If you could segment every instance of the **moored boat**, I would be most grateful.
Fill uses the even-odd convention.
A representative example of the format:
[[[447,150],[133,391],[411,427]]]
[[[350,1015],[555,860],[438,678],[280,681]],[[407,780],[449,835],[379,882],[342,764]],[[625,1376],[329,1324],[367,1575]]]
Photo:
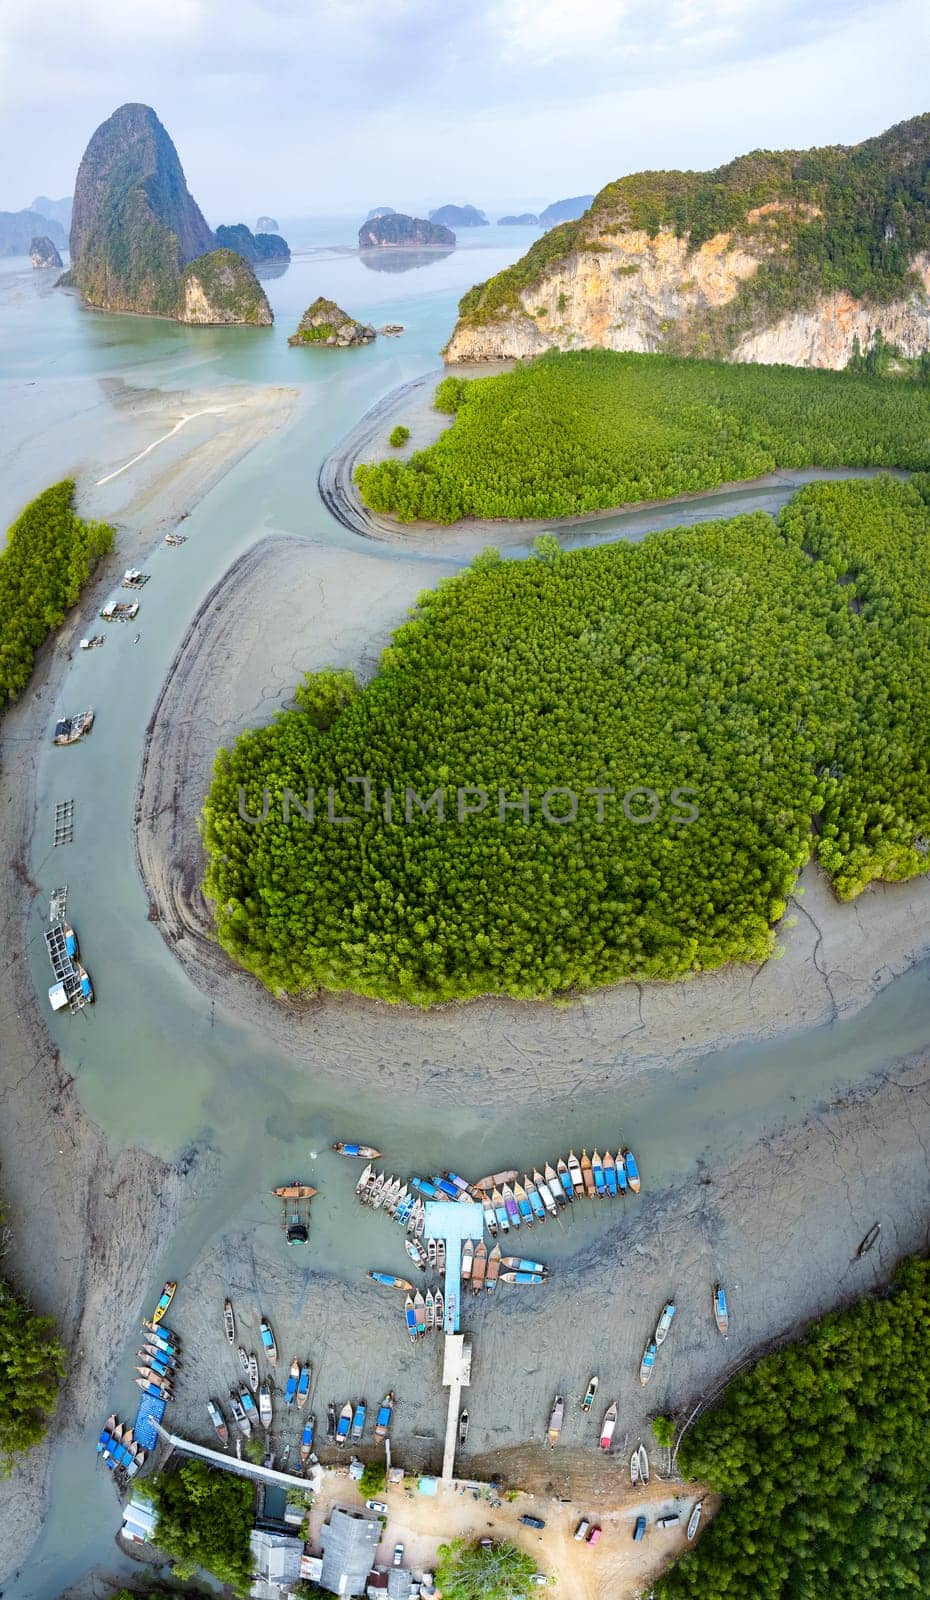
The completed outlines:
[[[728,1337],[729,1320],[728,1307],[724,1287],[718,1282],[714,1287],[713,1294],[713,1313],[717,1329],[724,1339]]]
[[[177,1359],[168,1355],[156,1347],[145,1345],[137,1353],[138,1358],[147,1365],[167,1375],[173,1375],[180,1370],[181,1364]]]
[[[856,1257],[861,1258],[870,1251],[877,1241],[881,1231],[881,1222],[875,1222],[858,1245],[856,1252]]]
[[[416,1321],[416,1334],[417,1338],[421,1338],[425,1336],[426,1329],[425,1318],[425,1299],[421,1291],[417,1290],[414,1296],[413,1302]]]
[[[623,1152],[627,1178],[632,1193],[640,1193],[641,1181],[638,1166],[632,1151],[626,1147]]]
[[[336,1438],[336,1431],[337,1421],[335,1404],[331,1400],[327,1407],[327,1419],[326,1436],[328,1442],[334,1442]]]
[[[231,1300],[228,1297],[224,1302],[224,1309],[223,1313],[224,1321],[224,1330],[227,1341],[232,1347],[235,1343],[236,1334],[234,1310]]]
[[[165,1285],[161,1296],[153,1313],[152,1321],[156,1326],[161,1323],[171,1304],[177,1289],[177,1281],[169,1281]]]
[[[427,1255],[421,1244],[415,1239],[409,1238],[405,1238],[404,1244],[405,1250],[409,1257],[421,1270],[425,1270],[427,1265]]]
[[[625,1160],[622,1151],[618,1149],[615,1160],[616,1174],[619,1193],[624,1197],[628,1191],[628,1181]]]
[[[545,1276],[548,1270],[543,1264],[526,1258],[511,1256],[503,1256],[500,1263],[505,1269],[537,1274]]]
[[[296,1402],[298,1409],[303,1409],[308,1398],[312,1372],[311,1364],[301,1364],[300,1373],[297,1390]]]
[[[265,1431],[270,1431],[273,1419],[273,1407],[270,1381],[266,1380],[260,1384],[259,1393],[259,1416],[261,1424]]]
[[[486,1244],[483,1239],[475,1247],[471,1278],[472,1293],[477,1293],[483,1288],[486,1274],[488,1252]]]
[[[285,1390],[285,1404],[291,1408],[295,1403],[300,1375],[300,1364],[295,1358],[291,1364]]]
[[[521,1224],[532,1225],[534,1217],[527,1193],[523,1185],[518,1182],[514,1184],[514,1197],[517,1203]]]
[[[258,1413],[251,1395],[247,1388],[243,1386],[240,1389],[240,1398],[243,1409],[250,1426],[258,1423]]]
[[[444,1320],[445,1310],[444,1297],[441,1288],[437,1288],[434,1299],[434,1324],[438,1333],[444,1331]]]
[[[373,1209],[377,1209],[379,1205],[381,1196],[388,1181],[387,1175],[383,1173],[379,1173],[375,1178],[368,1195],[368,1201]]]
[[[568,1169],[571,1181],[574,1196],[584,1196],[584,1180],[580,1162],[572,1149],[569,1154],[568,1163]]]
[[[635,1488],[639,1481],[639,1460],[638,1449],[635,1449],[631,1455],[629,1464],[631,1485]]]
[[[608,1197],[615,1197],[618,1190],[616,1166],[615,1158],[608,1149],[603,1159],[603,1174]]]
[[[545,1206],[536,1186],[535,1180],[524,1174],[524,1187],[535,1220],[539,1222],[545,1221],[546,1215]]]
[[[375,1439],[380,1441],[387,1437],[390,1429],[395,1401],[394,1391],[390,1391],[384,1396],[378,1411],[375,1426]]]
[[[468,1281],[471,1276],[474,1258],[474,1242],[470,1239],[466,1239],[463,1244],[461,1260],[461,1277],[463,1282]]]
[[[244,1375],[247,1377],[249,1373],[249,1354],[242,1345],[237,1347],[237,1355],[240,1366]]]
[[[155,1381],[138,1376],[133,1381],[144,1393],[167,1401],[173,1399],[173,1389],[171,1385],[165,1382]]]
[[[488,1292],[492,1292],[499,1277],[502,1256],[499,1244],[495,1243],[488,1256],[487,1270],[485,1281],[485,1287]]]
[[[144,1384],[152,1384],[173,1392],[173,1383],[171,1375],[163,1369],[155,1368],[145,1365],[139,1365],[135,1369]]]
[[[366,1416],[366,1401],[360,1400],[357,1404],[354,1411],[352,1425],[351,1436],[354,1443],[362,1439],[364,1431]]]
[[[432,1332],[434,1325],[434,1299],[432,1290],[428,1289],[425,1299],[425,1326],[427,1332]]]
[[[595,1147],[592,1157],[591,1168],[595,1188],[595,1192],[598,1197],[603,1197],[606,1192],[606,1185],[603,1166],[599,1153]]]
[[[504,1233],[509,1232],[509,1221],[506,1206],[502,1195],[499,1189],[495,1187],[492,1191],[492,1201],[499,1232]]]
[[[648,1383],[654,1368],[657,1347],[654,1340],[649,1340],[643,1354],[640,1370],[640,1382],[644,1386]]]
[[[482,1201],[483,1209],[483,1217],[485,1229],[493,1239],[497,1234],[497,1220],[491,1200],[489,1196],[485,1196]]]
[[[262,1345],[266,1359],[271,1366],[275,1366],[277,1362],[278,1352],[272,1329],[267,1319],[263,1317],[260,1322],[260,1332]]]
[[[703,1502],[699,1500],[695,1505],[691,1513],[687,1526],[687,1537],[689,1541],[693,1540],[697,1532],[701,1518]]]
[[[416,1313],[413,1300],[408,1293],[405,1302],[405,1320],[408,1334],[412,1342],[416,1342],[417,1337],[416,1324]]]
[[[237,1429],[248,1439],[251,1435],[251,1425],[243,1407],[238,1391],[230,1390],[230,1406]]]
[[[332,1145],[333,1151],[345,1157],[360,1158],[372,1162],[381,1156],[381,1151],[369,1145],[339,1141]]]
[[[657,1324],[654,1336],[654,1341],[657,1347],[661,1346],[667,1336],[676,1312],[675,1302],[670,1300],[664,1307]]]
[[[583,1413],[588,1413],[591,1408],[599,1386],[599,1379],[596,1375],[592,1375],[581,1403],[581,1408]]]
[[[595,1197],[596,1192],[591,1160],[588,1156],[586,1150],[583,1150],[580,1164],[585,1196],[589,1198]]]
[[[367,1277],[372,1281],[380,1285],[407,1292],[412,1290],[413,1286],[409,1280],[401,1277],[372,1269],[367,1272]]]
[[[437,1242],[437,1270],[440,1274],[444,1274],[446,1265],[446,1246],[444,1238],[440,1238]]]
[[[614,1434],[618,1415],[618,1403],[615,1399],[608,1407],[603,1417],[599,1442],[600,1449],[605,1452],[610,1449]]]
[[[499,1273],[500,1281],[513,1285],[521,1286],[542,1284],[545,1280],[542,1274],[520,1270],[510,1270]]]
[[[339,1415],[336,1430],[336,1445],[342,1447],[347,1443],[353,1420],[353,1406],[348,1401],[343,1407]]]
[[[145,1321],[143,1325],[143,1339],[146,1344],[150,1344],[171,1353],[180,1354],[180,1338],[165,1328],[164,1323],[160,1326],[154,1324],[150,1321]]]
[[[639,1475],[640,1481],[644,1486],[648,1485],[650,1477],[650,1472],[648,1456],[644,1445],[641,1442],[637,1451],[639,1466]]]
[[[373,1174],[373,1168],[370,1162],[363,1170],[358,1179],[355,1187],[355,1191],[357,1195],[361,1196],[371,1179]]]
[[[550,1216],[555,1215],[557,1211],[557,1198],[554,1192],[554,1186],[559,1182],[551,1166],[547,1165],[545,1176],[540,1176],[538,1170],[534,1169],[533,1180],[537,1191],[543,1202],[545,1209]]]
[[[521,1224],[519,1209],[514,1193],[510,1185],[504,1185],[501,1191],[507,1218],[510,1225],[515,1228],[519,1228]]]
[[[547,1444],[553,1448],[558,1442],[563,1425],[565,1404],[563,1395],[556,1395],[550,1414],[547,1432]]]
[[[460,1448],[465,1446],[467,1438],[469,1426],[469,1414],[467,1410],[463,1409],[460,1414],[458,1429],[458,1443]]]
[[[300,1459],[302,1464],[306,1464],[312,1451],[316,1420],[314,1415],[310,1414],[305,1422],[302,1433],[300,1447]]]
[[[432,1237],[427,1240],[426,1248],[427,1254],[427,1261],[429,1269],[435,1273],[437,1265],[437,1239]]]
[[[253,1394],[257,1394],[259,1386],[259,1369],[257,1357],[254,1352],[249,1354],[248,1369],[248,1380],[250,1388]]]
[[[286,1201],[311,1200],[318,1192],[313,1186],[298,1183],[296,1180],[290,1184],[276,1187],[271,1191],[274,1196]]]
[[[389,1215],[396,1218],[399,1210],[403,1210],[403,1215],[406,1216],[406,1206],[409,1198],[412,1205],[412,1197],[409,1196],[408,1186],[404,1183],[396,1195],[392,1197],[390,1205],[387,1209]]]

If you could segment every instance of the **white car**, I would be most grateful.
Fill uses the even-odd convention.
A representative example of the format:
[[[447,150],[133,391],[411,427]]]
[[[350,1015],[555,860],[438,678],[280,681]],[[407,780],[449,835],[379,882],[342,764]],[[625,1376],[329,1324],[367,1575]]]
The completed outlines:
[[[365,1503],[367,1509],[377,1515],[384,1516],[388,1516],[388,1507],[385,1503],[375,1499],[368,1499]]]
[[[394,1546],[393,1559],[393,1566],[396,1568],[401,1566],[404,1554],[404,1545],[401,1541]]]

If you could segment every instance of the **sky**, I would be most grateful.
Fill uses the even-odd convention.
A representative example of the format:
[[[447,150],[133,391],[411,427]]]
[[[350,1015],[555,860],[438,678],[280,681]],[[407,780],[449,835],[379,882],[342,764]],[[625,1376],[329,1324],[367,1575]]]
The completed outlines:
[[[646,168],[708,168],[750,149],[852,143],[930,108],[930,5],[921,0],[309,0],[0,0],[0,209],[19,210],[37,194],[68,196],[83,149],[96,126],[124,101],[152,104],[175,142],[192,192],[212,224],[268,214],[293,217],[362,214],[377,203],[422,215],[432,205],[470,202],[488,210],[537,209],[559,197],[595,191],[618,175]]]

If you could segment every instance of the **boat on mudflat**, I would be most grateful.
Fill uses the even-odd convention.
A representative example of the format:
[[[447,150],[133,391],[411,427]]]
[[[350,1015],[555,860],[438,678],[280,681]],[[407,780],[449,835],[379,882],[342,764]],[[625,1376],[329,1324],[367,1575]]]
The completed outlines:
[[[416,1334],[417,1338],[421,1338],[425,1336],[426,1329],[425,1316],[425,1299],[420,1290],[416,1290],[413,1302],[416,1320]]]
[[[434,1298],[432,1289],[428,1289],[425,1299],[425,1324],[427,1333],[433,1331],[434,1323]]]
[[[369,1145],[339,1141],[334,1143],[331,1148],[338,1154],[346,1157],[361,1158],[368,1161],[373,1161],[381,1157],[381,1151]]]
[[[530,1178],[528,1174],[524,1174],[524,1187],[535,1221],[542,1222],[546,1220],[546,1210],[541,1196],[538,1191],[534,1179]]]
[[[475,1248],[471,1276],[471,1284],[472,1292],[476,1294],[484,1287],[487,1265],[488,1252],[486,1243],[482,1239]]]
[[[648,1456],[644,1445],[640,1443],[637,1451],[639,1467],[639,1477],[640,1481],[644,1486],[648,1485],[650,1477],[650,1472]]]
[[[693,1540],[697,1532],[701,1518],[703,1502],[699,1500],[695,1505],[691,1513],[687,1526],[687,1537],[689,1541]]]
[[[300,1375],[300,1363],[294,1358],[290,1368],[285,1391],[285,1404],[291,1408],[295,1403]]]
[[[875,1222],[858,1245],[856,1252],[857,1259],[860,1259],[873,1248],[878,1239],[881,1232],[881,1222]]]
[[[370,1162],[363,1170],[356,1184],[355,1189],[356,1194],[360,1196],[372,1178],[373,1168]]]
[[[510,1225],[506,1206],[500,1190],[495,1187],[492,1191],[492,1203],[499,1232],[508,1233]]]
[[[437,1270],[440,1274],[444,1274],[446,1265],[446,1246],[444,1238],[440,1238],[437,1242]]]
[[[488,1292],[492,1292],[500,1274],[502,1256],[499,1244],[495,1244],[488,1256],[487,1270],[485,1281],[485,1287]]]
[[[606,1184],[603,1165],[599,1153],[595,1147],[592,1157],[591,1168],[597,1197],[603,1197],[606,1192]]]
[[[271,1191],[274,1196],[283,1200],[310,1200],[318,1193],[317,1189],[309,1185],[301,1184],[295,1181],[290,1184],[276,1187]]]
[[[499,1273],[500,1281],[513,1285],[538,1285],[544,1282],[544,1276],[539,1273],[516,1270],[512,1271],[508,1270]]]
[[[362,1439],[364,1431],[366,1416],[366,1401],[360,1400],[357,1404],[353,1416],[351,1435],[352,1441],[356,1442]]]
[[[249,1371],[249,1355],[242,1345],[237,1347],[237,1356],[243,1373],[247,1378]]]
[[[533,1181],[537,1191],[543,1202],[545,1209],[550,1216],[556,1214],[558,1203],[554,1188],[558,1183],[557,1177],[550,1165],[547,1164],[545,1176],[541,1176],[538,1171],[534,1168]]]
[[[563,1396],[556,1395],[550,1415],[547,1431],[547,1444],[553,1448],[558,1442],[561,1433],[564,1417],[565,1402]]]
[[[427,1265],[427,1255],[422,1245],[415,1239],[409,1238],[405,1238],[404,1243],[405,1251],[410,1259],[422,1270],[425,1270]]]
[[[297,1390],[296,1402],[298,1409],[303,1409],[308,1397],[312,1372],[312,1368],[308,1363],[301,1366]]]
[[[599,1378],[594,1374],[590,1379],[587,1389],[581,1403],[581,1408],[583,1413],[588,1413],[591,1408],[599,1386]]]
[[[622,1151],[618,1149],[615,1160],[616,1174],[619,1193],[624,1197],[628,1191],[628,1181],[625,1160]]]
[[[639,1461],[638,1448],[632,1452],[630,1459],[630,1478],[632,1487],[636,1487],[639,1480]]]
[[[353,1420],[353,1405],[347,1401],[340,1413],[336,1430],[336,1444],[341,1447],[347,1443]]]
[[[411,1291],[413,1287],[412,1283],[408,1280],[399,1276],[371,1269],[367,1273],[367,1277],[372,1281],[380,1285],[407,1292]]]
[[[379,1441],[387,1437],[390,1429],[395,1401],[394,1391],[390,1391],[384,1396],[378,1411],[375,1424],[375,1439]]]
[[[520,1272],[547,1275],[548,1269],[541,1263],[520,1257],[510,1256],[503,1256],[500,1261],[503,1268]]]
[[[259,1390],[259,1414],[261,1425],[267,1433],[271,1428],[273,1419],[273,1407],[270,1381],[266,1380],[261,1383]]]
[[[574,1195],[579,1196],[584,1196],[584,1180],[580,1162],[572,1149],[569,1154],[568,1161],[568,1169]]]
[[[243,1409],[251,1427],[253,1425],[257,1424],[259,1419],[258,1412],[251,1395],[247,1388],[243,1387],[240,1388],[240,1397]]]
[[[724,1339],[728,1337],[729,1319],[727,1302],[724,1287],[718,1283],[714,1285],[713,1296],[713,1313],[717,1329]]]
[[[251,1425],[245,1411],[238,1391],[230,1390],[230,1406],[236,1425],[241,1433],[248,1439],[251,1435]]]
[[[261,1340],[265,1356],[271,1367],[277,1365],[278,1352],[272,1329],[269,1322],[263,1317],[260,1322],[260,1330]]]
[[[674,1301],[670,1301],[665,1304],[655,1331],[654,1340],[657,1347],[661,1346],[667,1336],[677,1309]]]
[[[224,1330],[227,1341],[232,1347],[235,1343],[236,1334],[234,1310],[231,1300],[227,1298],[224,1302]]]
[[[654,1367],[657,1347],[654,1340],[649,1340],[643,1354],[640,1370],[640,1382],[644,1387],[650,1380]]]
[[[335,1441],[337,1420],[336,1415],[336,1408],[334,1402],[329,1402],[327,1408],[327,1422],[326,1433],[327,1441],[331,1443]]]
[[[434,1324],[437,1332],[442,1332],[444,1329],[444,1316],[445,1310],[443,1293],[440,1287],[436,1291],[434,1299]]]
[[[483,1216],[485,1229],[493,1239],[496,1237],[498,1229],[497,1220],[491,1200],[490,1195],[482,1196]]]
[[[435,1272],[437,1267],[437,1239],[432,1237],[427,1240],[426,1249],[429,1270]]]
[[[465,1239],[463,1246],[461,1260],[461,1277],[463,1282],[467,1282],[471,1277],[474,1258],[474,1242],[470,1239]]]
[[[587,1156],[587,1152],[583,1149],[580,1164],[585,1196],[589,1198],[595,1197],[596,1192],[591,1159]]]
[[[301,1437],[300,1450],[300,1459],[302,1464],[306,1464],[312,1451],[316,1420],[314,1415],[310,1414],[305,1422]]]
[[[460,1448],[465,1446],[468,1434],[469,1424],[469,1415],[468,1411],[463,1409],[459,1416],[458,1435],[458,1444]]]
[[[405,1320],[408,1334],[412,1342],[416,1343],[417,1337],[416,1314],[413,1300],[408,1293],[405,1302]]]
[[[627,1178],[631,1191],[636,1194],[640,1191],[641,1183],[639,1171],[633,1152],[626,1147],[623,1152]]]
[[[533,1225],[534,1217],[526,1190],[522,1184],[516,1182],[514,1186],[514,1196],[517,1203],[521,1224],[528,1226]]]
[[[257,1394],[259,1387],[259,1371],[258,1360],[254,1352],[249,1354],[248,1365],[248,1380],[250,1388],[253,1394]]]
[[[617,1175],[615,1158],[608,1149],[603,1159],[603,1175],[608,1197],[615,1197],[618,1191]]]
[[[513,1191],[509,1185],[504,1185],[501,1192],[509,1225],[515,1228],[519,1228],[521,1224],[519,1208]]]
[[[615,1399],[609,1406],[605,1412],[602,1423],[599,1444],[600,1449],[605,1452],[610,1449],[613,1438],[618,1416],[618,1403]]]
[[[171,1304],[177,1289],[177,1281],[170,1281],[165,1284],[164,1289],[153,1313],[152,1321],[156,1326],[161,1323]]]

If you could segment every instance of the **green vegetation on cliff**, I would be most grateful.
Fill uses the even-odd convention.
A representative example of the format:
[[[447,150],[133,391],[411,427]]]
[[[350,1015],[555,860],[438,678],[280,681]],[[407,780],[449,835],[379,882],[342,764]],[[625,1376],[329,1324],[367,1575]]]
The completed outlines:
[[[5,547],[0,548],[0,709],[16,697],[28,683],[36,653],[48,634],[62,623],[67,611],[75,604],[98,558],[112,548],[114,529],[107,524],[82,520],[73,510],[74,481],[66,480],[49,488],[27,505],[10,529]]]
[[[895,1293],[883,1300],[865,1299],[848,1312],[827,1317],[812,1326],[803,1341],[764,1359],[729,1385],[720,1404],[701,1417],[681,1448],[679,1463],[685,1473],[700,1479],[724,1496],[723,1505],[698,1542],[656,1586],[657,1600],[727,1600],[750,1595],[756,1600],[820,1600],[896,1600],[930,1593],[930,1478],[925,1451],[930,1422],[930,1262],[911,1259],[898,1270]]]
[[[0,1391],[4,1398],[0,1410],[0,1476],[10,1476],[16,1456],[33,1448],[44,1438],[65,1369],[65,1351],[56,1337],[54,1319],[35,1315],[16,1295],[10,1285],[0,1277]],[[0,1255],[4,1241],[3,1216],[0,1211]]]
[[[268,326],[274,320],[264,291],[249,262],[237,251],[225,247],[208,252],[190,262],[184,269],[180,301],[179,319],[189,322],[250,324]]]
[[[539,997],[633,979],[662,978],[768,956],[798,870],[815,847],[839,894],[853,896],[873,877],[904,878],[930,866],[930,796],[924,748],[930,717],[930,515],[920,485],[881,480],[810,486],[795,497],[776,524],[763,513],[651,535],[646,541],[559,553],[555,540],[541,541],[537,560],[503,562],[489,551],[467,572],[422,595],[414,617],[398,629],[373,681],[360,693],[346,672],[305,680],[295,709],[219,752],[204,815],[206,886],[224,949],[274,991],[344,990],[423,1005],[491,993]]]
[[[213,1470],[203,1462],[189,1459],[171,1470],[164,1471],[146,1485],[157,1512],[155,1539],[158,1548],[173,1558],[177,1577],[188,1578],[200,1567],[240,1593],[249,1592],[253,1565],[250,1542],[253,1519],[254,1488],[250,1481],[224,1471]]]
[[[356,480],[367,505],[402,519],[452,523],[464,517],[549,519],[708,489],[782,468],[853,466],[930,467],[930,388],[915,383],[785,367],[731,364],[648,355],[587,351],[548,354],[505,374],[472,380],[449,375],[436,387],[436,409],[456,413],[456,420],[430,448],[415,452],[407,462],[389,460],[356,468]]]
[[[491,279],[470,289],[459,304],[463,320],[482,323],[519,306],[520,293],[536,286],[547,269],[580,249],[598,248],[599,235],[642,229],[654,236],[663,227],[688,238],[693,248],[721,231],[757,242],[766,257],[757,273],[741,287],[734,301],[709,317],[704,331],[712,350],[722,354],[745,328],[806,305],[834,289],[883,304],[918,286],[911,267],[914,255],[930,248],[930,115],[921,115],[860,144],[781,152],[755,151],[708,172],[639,172],[611,182],[598,194],[585,217],[554,229],[534,244],[524,258]]]

